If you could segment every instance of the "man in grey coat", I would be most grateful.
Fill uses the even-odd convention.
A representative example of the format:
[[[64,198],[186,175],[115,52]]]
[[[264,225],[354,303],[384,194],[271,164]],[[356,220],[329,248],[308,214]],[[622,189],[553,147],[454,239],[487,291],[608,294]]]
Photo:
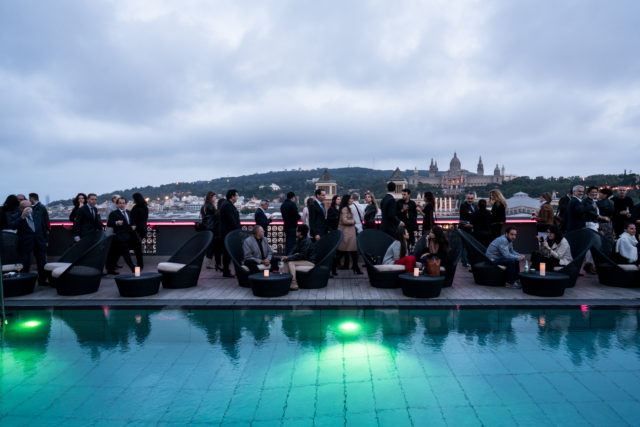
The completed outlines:
[[[269,269],[273,271],[276,263],[272,263],[273,251],[264,235],[264,230],[261,226],[257,225],[253,229],[253,235],[245,239],[242,246],[244,258],[243,259],[243,264],[248,267],[251,274],[258,273],[263,270]]]
[[[486,255],[493,263],[506,267],[507,279],[506,287],[519,289],[521,287],[518,279],[520,266],[520,261],[524,260],[524,256],[515,251],[513,244],[517,236],[517,232],[516,228],[512,226],[508,226],[503,235],[495,239],[489,246],[486,251]]]

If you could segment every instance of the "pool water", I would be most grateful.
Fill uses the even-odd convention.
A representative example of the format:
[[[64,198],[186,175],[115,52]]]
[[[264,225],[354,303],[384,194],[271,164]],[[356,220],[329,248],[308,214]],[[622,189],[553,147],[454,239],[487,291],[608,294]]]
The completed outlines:
[[[106,307],[95,310],[22,310],[10,312],[9,324],[3,333],[0,366],[0,424],[9,426],[30,425],[206,425],[299,426],[548,425],[637,425],[640,421],[640,339],[637,310],[488,310],[466,309],[416,310],[392,309],[342,310],[183,310],[113,309]]]

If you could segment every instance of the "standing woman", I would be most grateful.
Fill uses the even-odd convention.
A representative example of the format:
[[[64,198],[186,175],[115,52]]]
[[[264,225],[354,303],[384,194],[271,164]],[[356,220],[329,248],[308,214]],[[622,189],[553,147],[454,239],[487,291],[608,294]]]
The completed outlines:
[[[338,249],[339,253],[343,254],[346,261],[350,255],[353,265],[353,272],[356,274],[363,274],[359,268],[358,263],[358,257],[356,239],[356,234],[355,221],[350,206],[353,202],[349,194],[345,194],[341,199],[340,208],[339,213],[340,211],[338,230],[342,231],[344,237]]]
[[[502,194],[499,189],[495,189],[490,191],[490,200],[493,204],[491,210],[492,221],[491,228],[491,241],[498,237],[502,236],[502,228],[506,221],[506,216],[507,202]]]
[[[207,191],[205,198],[204,203],[200,211],[200,215],[204,229],[210,231],[215,234],[215,229],[216,223],[215,219],[217,210],[215,204],[215,199],[216,193],[212,191]],[[215,250],[215,242],[213,238],[210,244],[206,251],[205,258],[206,256],[206,268],[210,269],[214,268],[213,262],[213,258]]]
[[[327,223],[329,231],[338,229],[339,219],[340,215],[339,211],[339,207],[341,203],[341,199],[339,195],[334,195],[332,199],[331,204],[327,212]]]
[[[221,234],[220,211],[221,206],[225,199],[223,198],[218,200],[217,205],[216,212],[214,218],[214,249],[215,267],[216,271],[223,271],[222,258],[224,248],[224,240]]]
[[[309,215],[310,209],[314,201],[313,197],[307,197],[305,200],[305,205],[302,212],[301,219],[302,222],[309,227]]]
[[[538,236],[541,237],[546,238],[546,233],[550,226],[554,224],[554,216],[555,216],[553,208],[551,205],[552,198],[551,193],[545,192],[540,195],[540,202],[542,203],[538,212],[533,214],[533,219],[535,219],[537,223],[537,228]]]
[[[435,207],[435,198],[432,192],[428,191],[424,193],[424,201],[425,203],[422,209],[423,220],[422,235],[427,234],[431,231],[435,224],[435,219],[434,215]]]
[[[74,207],[71,212],[69,218],[70,222],[74,223],[76,218],[77,211],[86,203],[87,196],[83,193],[78,193],[74,199],[72,200]]]
[[[15,213],[19,212],[19,208],[20,202],[16,195],[12,195],[8,195],[0,211],[0,230],[8,229],[10,221],[12,221]]]
[[[134,227],[135,235],[132,239],[132,246],[135,253],[137,266],[139,266],[142,270],[144,266],[143,262],[142,241],[147,236],[147,228],[148,216],[149,216],[147,203],[141,193],[134,193],[132,196],[134,202],[134,206],[131,210],[131,220]]]
[[[367,204],[364,215],[364,220],[363,229],[375,229],[376,227],[375,220],[378,210],[377,202],[373,193],[370,192],[365,195],[365,200]]]

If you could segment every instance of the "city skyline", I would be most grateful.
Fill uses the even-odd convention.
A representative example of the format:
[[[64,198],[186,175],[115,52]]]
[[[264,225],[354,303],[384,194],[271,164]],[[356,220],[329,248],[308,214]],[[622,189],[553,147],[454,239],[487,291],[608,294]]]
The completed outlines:
[[[507,174],[534,176],[582,176],[636,171],[640,158],[637,136],[640,132],[640,59],[631,53],[638,50],[640,4],[628,0],[602,6],[598,1],[562,1],[551,6],[503,1],[360,3],[327,2],[302,5],[294,1],[272,2],[193,1],[186,4],[140,0],[127,2],[61,2],[39,4],[4,2],[0,7],[0,156],[4,158],[0,194],[35,191],[56,201],[81,191],[101,193],[178,181],[196,181],[285,169],[358,166],[384,170],[428,170],[430,157],[438,160],[441,169],[456,150],[464,168],[473,171],[480,155],[487,171],[505,164]]]

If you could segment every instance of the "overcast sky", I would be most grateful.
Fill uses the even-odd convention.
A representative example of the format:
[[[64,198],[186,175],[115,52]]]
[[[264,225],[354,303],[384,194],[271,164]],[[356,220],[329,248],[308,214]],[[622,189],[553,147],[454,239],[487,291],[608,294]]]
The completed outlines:
[[[6,1],[0,3],[0,194],[35,191],[52,199],[68,198],[79,191],[100,193],[117,189],[293,168],[361,166],[382,169],[427,169],[432,156],[445,170],[455,149],[465,168],[474,171],[480,154],[489,174],[498,162],[509,173],[534,176],[584,175],[640,169],[640,1],[625,1],[373,1],[236,1],[178,1],[140,0],[106,1]]]

